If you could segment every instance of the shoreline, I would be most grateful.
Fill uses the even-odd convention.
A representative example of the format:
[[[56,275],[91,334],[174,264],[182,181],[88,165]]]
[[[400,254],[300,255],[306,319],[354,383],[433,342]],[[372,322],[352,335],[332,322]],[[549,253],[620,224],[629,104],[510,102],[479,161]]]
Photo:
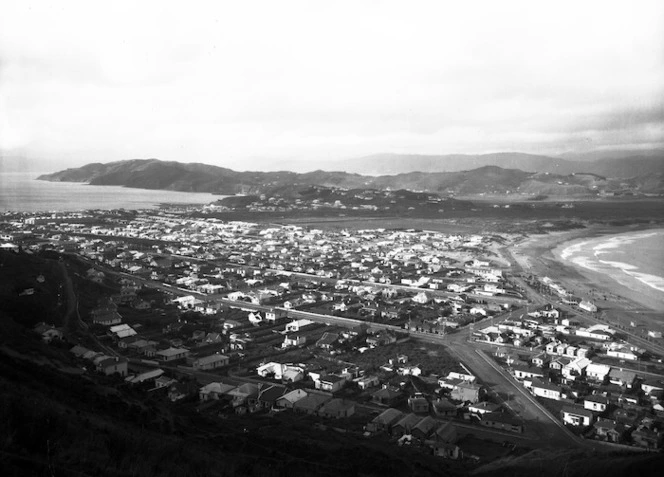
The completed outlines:
[[[604,236],[630,233],[657,229],[661,230],[661,225],[655,224],[648,225],[640,224],[631,226],[615,226],[593,225],[584,229],[540,235],[531,235],[515,244],[512,255],[526,273],[546,276],[559,283],[569,291],[583,298],[594,302],[606,317],[624,326],[629,326],[633,321],[637,328],[663,330],[662,312],[664,311],[664,298],[654,293],[647,293],[629,288],[608,275],[582,267],[563,259],[560,254],[563,247],[571,242],[585,239],[592,240]]]

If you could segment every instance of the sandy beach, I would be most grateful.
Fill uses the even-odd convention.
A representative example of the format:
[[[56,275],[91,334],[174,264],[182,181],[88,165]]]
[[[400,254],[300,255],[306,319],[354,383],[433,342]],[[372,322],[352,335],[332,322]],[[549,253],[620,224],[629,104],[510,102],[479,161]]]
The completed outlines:
[[[640,226],[630,227],[591,226],[583,229],[539,235],[532,235],[511,247],[512,256],[521,266],[524,272],[542,277],[547,276],[560,284],[575,295],[592,301],[604,312],[609,320],[628,327],[633,321],[637,328],[647,329],[664,330],[664,296],[660,293],[653,293],[644,285],[636,290],[628,288],[606,274],[587,269],[564,260],[561,256],[564,245],[574,240],[595,238],[602,236],[647,230],[647,227]]]

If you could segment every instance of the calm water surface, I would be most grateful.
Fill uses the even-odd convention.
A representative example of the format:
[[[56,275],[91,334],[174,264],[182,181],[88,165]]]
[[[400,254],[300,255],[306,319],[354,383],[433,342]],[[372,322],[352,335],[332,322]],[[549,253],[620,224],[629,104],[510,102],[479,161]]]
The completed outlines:
[[[226,196],[215,195],[208,193],[196,193],[126,188],[119,186],[94,186],[82,183],[58,182],[51,182],[35,180],[41,173],[7,172],[0,172],[0,211],[18,211],[27,212],[50,211],[73,211],[89,209],[134,209],[153,208],[162,203],[189,204],[205,204],[213,202]]]

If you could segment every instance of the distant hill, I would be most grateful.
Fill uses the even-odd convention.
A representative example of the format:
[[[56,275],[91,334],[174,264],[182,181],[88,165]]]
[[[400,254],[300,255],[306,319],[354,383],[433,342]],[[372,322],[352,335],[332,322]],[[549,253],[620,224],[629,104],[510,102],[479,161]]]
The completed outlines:
[[[664,157],[664,149],[652,149],[648,150],[634,149],[621,149],[619,150],[600,150],[583,152],[579,153],[571,152],[560,154],[558,157],[571,161],[594,161],[612,159],[620,159],[634,157]]]
[[[351,189],[410,190],[455,196],[521,194],[566,196],[592,196],[602,192],[621,192],[628,190],[661,194],[663,190],[653,178],[658,158],[645,158],[632,163],[630,167],[617,160],[602,161],[603,166],[595,168],[608,174],[597,173],[587,170],[576,173],[543,171],[532,171],[488,165],[455,172],[431,172],[421,171],[390,175],[370,176],[344,172],[315,171],[302,174],[284,171],[276,172],[239,172],[220,167],[195,163],[166,162],[155,159],[138,159],[101,164],[97,163],[40,176],[40,180],[68,182],[88,182],[94,185],[117,185],[135,188],[160,189],[194,192],[205,192],[228,195],[241,194],[261,194],[287,187],[309,186],[313,185]],[[547,158],[535,156],[520,158],[509,154],[508,161],[534,160],[543,167]],[[570,167],[562,160],[549,166],[567,171]],[[627,176],[629,180],[620,179]]]
[[[478,155],[424,155],[378,154],[339,162],[330,166],[355,173],[375,175],[382,174],[399,174],[413,172],[454,172],[474,169],[486,166],[495,166],[507,169],[517,169],[530,172],[546,172],[564,175],[583,172],[622,178],[627,178],[642,174],[664,171],[664,151],[627,151],[623,154],[617,153],[610,155],[606,153],[605,157],[598,154],[596,159],[592,156],[579,156],[577,161],[575,156],[553,157],[520,153],[501,153]]]
[[[455,172],[480,168],[486,166],[495,166],[507,169],[517,169],[533,172],[550,172],[569,173],[574,172],[574,168],[566,159],[520,153],[494,153],[496,154],[472,155],[457,154],[453,155],[419,155],[397,154],[377,154],[340,162],[341,169],[364,174],[398,174],[412,172]]]

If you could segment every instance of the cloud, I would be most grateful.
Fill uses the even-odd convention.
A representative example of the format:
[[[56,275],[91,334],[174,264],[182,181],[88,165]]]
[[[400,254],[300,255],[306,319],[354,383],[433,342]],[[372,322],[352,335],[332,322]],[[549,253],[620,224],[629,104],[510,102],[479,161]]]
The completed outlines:
[[[80,157],[80,162],[141,157],[203,161],[226,165],[255,157],[287,157],[303,161],[388,151],[418,153],[484,152],[508,149],[541,152],[563,151],[590,142],[600,147],[664,142],[660,98],[664,96],[664,5],[660,2],[559,2],[549,5],[526,1],[416,2],[276,2],[115,2],[108,4],[63,1],[2,4],[0,15],[0,147],[22,147],[48,157]]]

